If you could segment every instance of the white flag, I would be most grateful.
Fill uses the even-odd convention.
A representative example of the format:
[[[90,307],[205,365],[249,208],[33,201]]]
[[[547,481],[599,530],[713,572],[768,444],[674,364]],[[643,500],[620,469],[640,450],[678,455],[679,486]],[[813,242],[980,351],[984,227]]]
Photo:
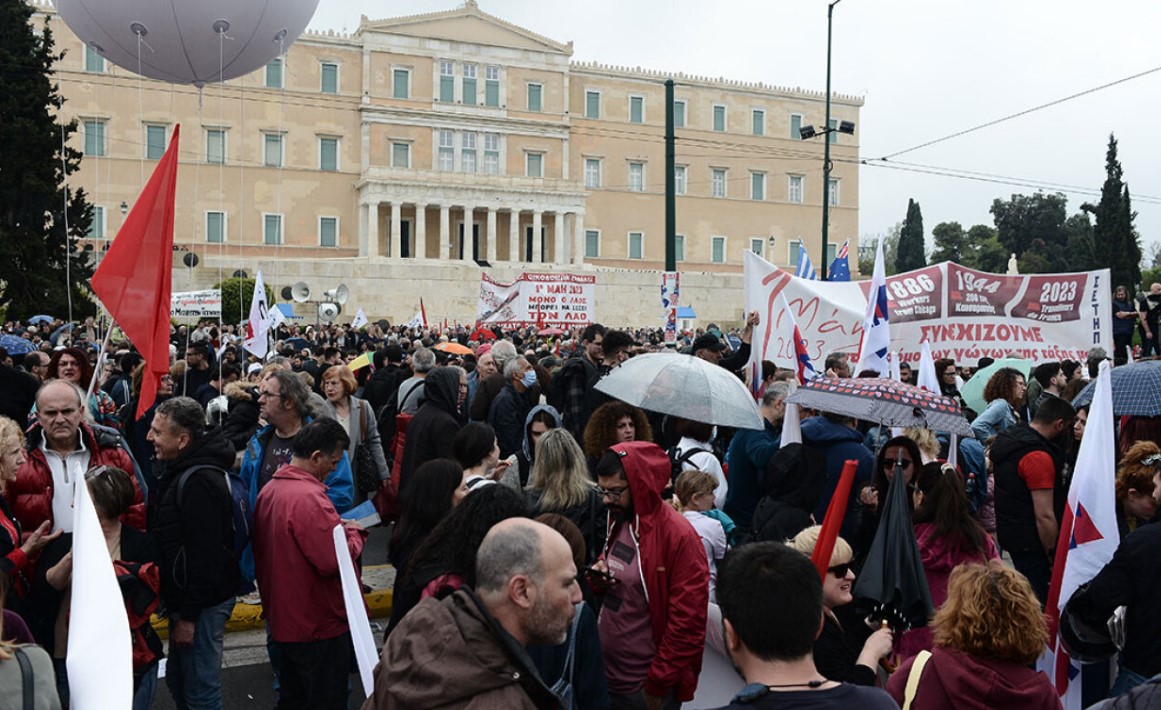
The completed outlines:
[[[406,323],[405,328],[421,328],[425,325],[423,316],[422,312],[417,312],[413,318]]]
[[[269,310],[269,328],[272,329],[277,328],[278,326],[286,321],[285,314],[279,306],[275,303],[275,307]]]
[[[367,324],[369,321],[363,309],[360,307],[357,311],[351,323],[351,328],[357,329]]]
[[[864,318],[862,339],[860,345],[858,365],[855,370],[855,374],[868,370],[876,371],[882,376],[889,372],[887,356],[890,345],[890,337],[888,319],[889,314],[882,240],[880,239],[876,248],[876,258],[870,288],[867,307]]]
[[[333,537],[344,598],[344,603],[354,651],[365,695],[371,696],[374,690],[373,671],[378,659],[377,651],[360,585],[351,559],[344,527],[340,524],[333,529]]]
[[[939,379],[939,375],[936,371],[929,343],[926,339],[922,344],[921,349],[921,355],[918,367],[918,376],[917,383],[919,387],[927,390],[936,395],[942,395]]]
[[[268,332],[270,328],[270,316],[262,274],[260,268],[257,272],[244,342],[244,348],[260,359],[264,359],[267,355],[269,346],[268,339]]]
[[[105,538],[83,478],[74,487],[73,558],[72,589],[66,662],[72,707],[78,710],[131,707],[133,696],[132,646],[125,604],[114,571]]]

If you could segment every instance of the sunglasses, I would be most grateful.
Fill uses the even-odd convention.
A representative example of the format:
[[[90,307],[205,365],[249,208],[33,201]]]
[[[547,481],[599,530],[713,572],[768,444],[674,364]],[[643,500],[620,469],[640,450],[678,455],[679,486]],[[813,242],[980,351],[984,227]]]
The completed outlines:
[[[833,574],[836,579],[842,579],[846,577],[851,568],[851,563],[844,563],[838,565],[832,566],[828,568],[828,573]]]
[[[890,469],[894,468],[896,461],[893,459],[888,459],[883,461],[882,467],[885,469]],[[911,466],[913,462],[907,459],[902,459],[898,461],[901,467],[906,468]]]

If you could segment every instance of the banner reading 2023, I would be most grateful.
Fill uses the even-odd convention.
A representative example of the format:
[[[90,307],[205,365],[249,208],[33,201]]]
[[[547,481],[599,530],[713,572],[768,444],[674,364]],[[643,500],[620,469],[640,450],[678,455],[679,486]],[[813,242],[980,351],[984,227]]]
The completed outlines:
[[[1011,356],[1039,361],[1070,359],[1084,361],[1088,349],[1099,346],[1111,352],[1112,341],[1110,272],[1106,270],[1060,274],[1000,275],[968,269],[949,261],[887,278],[891,349],[901,353],[903,361],[918,361],[922,342],[929,341],[934,358],[949,357],[962,364],[974,364],[979,358]],[[764,358],[790,368],[796,363],[789,321],[776,305],[778,294],[784,294],[817,368],[831,351],[854,352],[858,351],[870,282],[821,282],[797,278],[747,251],[745,262],[746,310],[758,310],[763,319],[753,338]]]
[[[595,310],[595,276],[558,273],[523,273],[515,282],[505,284],[494,281],[486,274],[482,274],[477,310],[478,323],[511,326],[555,327],[565,329],[594,322]]]

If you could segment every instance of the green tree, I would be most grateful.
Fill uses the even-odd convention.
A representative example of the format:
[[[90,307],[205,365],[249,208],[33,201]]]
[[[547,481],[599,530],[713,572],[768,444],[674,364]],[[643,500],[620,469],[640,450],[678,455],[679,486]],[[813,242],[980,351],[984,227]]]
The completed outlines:
[[[1093,226],[1088,214],[1082,211],[1068,218],[1065,224],[1067,244],[1065,252],[1065,267],[1067,271],[1085,271],[1099,268],[1103,268],[1095,247]]]
[[[992,273],[1002,273],[1006,270],[1009,253],[999,241],[996,229],[987,225],[975,225],[968,230],[967,237],[968,246],[964,254],[964,266]]]
[[[912,199],[909,199],[907,214],[902,226],[896,257],[894,262],[896,273],[922,268],[927,265],[921,210],[919,204]]]
[[[95,314],[95,305],[88,296],[87,283],[93,270],[88,256],[77,249],[77,239],[87,234],[92,221],[92,209],[83,190],[69,190],[66,208],[65,181],[80,167],[81,153],[65,144],[77,128],[75,120],[63,125],[57,122],[63,99],[51,78],[54,63],[64,55],[53,51],[53,35],[47,22],[39,35],[34,32],[30,21],[33,6],[29,2],[0,2],[0,61],[4,74],[4,87],[0,94],[0,203],[0,302],[7,306],[9,318],[20,318],[42,313],[69,315],[70,290],[73,316]]]
[[[1066,253],[1068,240],[1066,198],[1061,193],[1047,194],[1038,192],[1033,195],[1013,195],[1009,201],[995,199],[990,211],[993,216],[999,242],[1009,253],[1014,253],[1019,260],[1035,244],[1040,253],[1029,259],[1029,268],[1036,268],[1035,274],[1045,271],[1066,271]]]
[[[222,298],[222,323],[232,323],[245,322],[248,317],[256,281],[252,278],[244,278],[232,277],[214,285],[213,288],[221,290]],[[271,308],[275,307],[274,292],[270,285],[265,285],[267,303]]]
[[[969,249],[968,236],[961,225],[957,222],[944,222],[935,226],[932,231],[935,248],[930,259],[933,264],[948,261],[964,265],[964,258]]]
[[[864,235],[860,238],[858,254],[858,268],[861,276],[868,278],[872,276],[877,243],[879,239],[883,238],[884,265],[886,276],[895,274],[895,263],[902,226],[902,222],[898,222],[881,235]]]
[[[1094,215],[1093,244],[1100,245],[1101,253],[1105,255],[1103,263],[1110,267],[1113,285],[1127,285],[1132,292],[1141,281],[1140,266],[1142,258],[1140,239],[1133,224],[1137,213],[1132,210],[1129,189],[1123,180],[1123,171],[1117,155],[1117,142],[1114,135],[1110,134],[1106,156],[1106,178],[1102,187],[1100,202],[1096,205],[1084,204],[1081,209]]]

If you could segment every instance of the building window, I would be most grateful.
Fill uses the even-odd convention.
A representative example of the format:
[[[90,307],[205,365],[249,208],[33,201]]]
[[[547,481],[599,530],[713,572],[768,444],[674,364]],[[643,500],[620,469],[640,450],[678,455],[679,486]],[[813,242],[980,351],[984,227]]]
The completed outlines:
[[[600,119],[601,97],[600,92],[596,91],[585,91],[585,118],[590,119]]]
[[[714,105],[712,112],[713,117],[712,124],[713,131],[718,132],[722,132],[726,131],[726,106],[722,105]]]
[[[270,88],[279,89],[283,88],[284,74],[284,60],[280,57],[268,63],[265,68],[265,87]]]
[[[445,103],[454,103],[454,62],[449,60],[439,60],[440,73],[439,84],[439,101]]]
[[[166,126],[162,125],[153,125],[147,124],[145,127],[145,158],[149,160],[159,160],[164,154],[166,146]]]
[[[726,248],[726,237],[722,236],[715,236],[711,238],[711,260],[713,263],[720,264],[725,262]]]
[[[226,234],[226,213],[219,211],[206,211],[205,234],[205,241],[208,243],[224,243]]]
[[[752,112],[752,133],[756,136],[763,136],[765,127],[765,110],[754,109]]]
[[[801,140],[800,130],[803,124],[803,116],[800,114],[790,114],[790,137],[794,140]]]
[[[826,263],[831,264],[836,257],[837,253],[837,245],[834,243],[827,243],[827,252]]]
[[[834,144],[838,142],[838,119],[833,118],[828,121],[828,128],[830,129],[827,136],[830,143]]]
[[[487,174],[499,174],[500,170],[500,135],[496,133],[486,133],[484,136],[484,172]]]
[[[599,189],[601,186],[601,163],[600,159],[585,158],[585,187],[589,189]]]
[[[269,214],[264,214],[264,243],[267,245],[278,245],[282,244],[282,214]]]
[[[410,99],[410,70],[405,68],[397,68],[393,70],[393,93],[392,95],[394,99]]]
[[[226,131],[223,129],[206,129],[206,162],[212,164],[224,164],[226,161]]]
[[[319,169],[323,171],[338,171],[339,142],[339,138],[329,137],[321,137],[319,140]]]
[[[537,83],[529,83],[527,86],[527,110],[531,112],[542,112],[542,94],[543,88],[541,84]]]
[[[106,70],[105,59],[92,47],[86,44],[85,48],[84,67],[84,72],[95,73],[104,73]]]
[[[270,167],[282,167],[284,154],[284,142],[282,134],[270,133],[264,134],[264,165]]]
[[[678,195],[682,195],[686,194],[687,174],[687,166],[680,165],[675,167],[675,193]]]
[[[476,105],[476,89],[478,70],[478,65],[473,63],[464,63],[462,66],[462,103],[465,105]]]
[[[84,154],[87,156],[94,156],[98,157],[106,155],[106,146],[105,135],[106,121],[102,119],[88,119],[84,121]]]
[[[840,191],[839,180],[835,179],[830,179],[828,183],[828,200],[829,206],[836,207],[840,205]]]
[[[679,234],[675,234],[675,261],[685,261],[685,235]]]
[[[633,259],[643,259],[643,241],[644,237],[643,232],[628,232],[628,258]]]
[[[803,241],[800,239],[788,241],[788,263],[793,266],[798,264],[800,256],[800,252],[803,247]]]
[[[717,198],[722,198],[726,197],[727,191],[727,182],[726,177],[727,173],[726,169],[712,168],[711,187],[711,196]]]
[[[751,200],[766,200],[766,174],[759,172],[751,172]]]
[[[629,96],[629,120],[633,123],[644,123],[645,98],[641,96]]]
[[[792,175],[788,177],[788,202],[798,204],[803,203],[803,192],[804,188],[803,183],[803,176]]]
[[[759,256],[763,256],[764,252],[765,240],[761,238],[750,238],[750,251]]]
[[[105,207],[94,204],[92,212],[92,220],[86,234],[87,238],[102,239],[106,238],[106,222]]]
[[[477,132],[466,131],[462,134],[461,147],[461,168],[463,172],[472,173],[477,172]]]
[[[438,131],[438,164],[437,166],[440,171],[454,171],[454,131],[446,129],[442,129]]]
[[[407,142],[391,142],[391,155],[392,167],[397,168],[411,168],[410,151],[411,145]]]
[[[339,82],[338,79],[339,67],[337,63],[333,62],[322,62],[320,65],[320,92],[327,94],[337,94]]]
[[[319,217],[319,244],[323,247],[337,247],[338,235],[338,217]]]
[[[485,67],[485,105],[489,107],[499,107],[500,103],[499,99],[500,95],[500,66],[489,65]]]
[[[541,153],[534,153],[530,152],[526,154],[526,176],[533,178],[543,178],[543,161],[544,155]]]
[[[674,128],[684,128],[686,125],[686,101],[682,100],[675,100],[674,105]]]
[[[585,258],[599,258],[600,233],[599,230],[585,230]]]
[[[638,162],[630,162],[628,165],[629,185],[628,186],[630,191],[643,192],[645,183],[645,167],[644,163]]]

